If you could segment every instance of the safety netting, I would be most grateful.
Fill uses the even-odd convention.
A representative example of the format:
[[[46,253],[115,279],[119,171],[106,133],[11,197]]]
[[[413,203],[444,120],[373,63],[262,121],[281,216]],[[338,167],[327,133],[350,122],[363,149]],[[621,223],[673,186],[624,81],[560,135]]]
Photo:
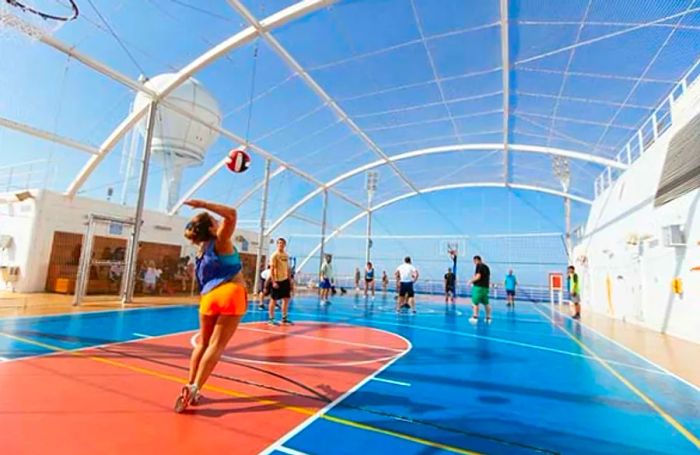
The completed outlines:
[[[700,3],[692,0],[434,0],[259,1],[197,2],[193,0],[114,1],[110,0],[36,0],[23,3],[64,15],[75,2],[80,16],[31,39],[5,21],[0,45],[0,189],[39,187],[133,205],[139,189],[138,166],[142,146],[144,117],[130,125],[124,123],[134,111],[137,93],[149,95],[149,82],[165,73],[190,75],[216,102],[188,119],[188,124],[214,130],[202,161],[182,167],[180,192],[237,205],[245,228],[258,229],[266,157],[272,159],[266,227],[270,236],[298,234],[294,243],[299,257],[315,254],[327,191],[327,233],[342,229],[334,241],[348,274],[364,256],[353,235],[362,236],[364,210],[376,209],[377,250],[374,254],[395,262],[416,247],[416,257],[430,264],[432,248],[396,236],[429,233],[468,239],[469,253],[512,244],[493,240],[481,250],[475,236],[563,233],[561,196],[573,197],[573,225],[583,223],[601,173],[618,173],[639,155],[641,148],[672,122],[671,104],[700,73]],[[527,251],[516,243],[492,258],[505,269],[519,257],[549,248],[556,260],[533,260],[539,273],[567,262],[558,236]],[[233,175],[221,165],[229,150],[244,143],[254,159],[247,173]],[[158,208],[161,178],[173,163],[155,159],[148,172],[147,207]],[[172,96],[161,103],[156,122],[167,123]],[[368,199],[366,171],[377,172],[378,184]],[[503,216],[511,210],[522,211],[520,220]],[[3,0],[3,12],[18,6]],[[97,157],[97,165],[86,171],[85,164]],[[444,263],[429,273],[439,278]],[[537,216],[537,225],[523,219]]]

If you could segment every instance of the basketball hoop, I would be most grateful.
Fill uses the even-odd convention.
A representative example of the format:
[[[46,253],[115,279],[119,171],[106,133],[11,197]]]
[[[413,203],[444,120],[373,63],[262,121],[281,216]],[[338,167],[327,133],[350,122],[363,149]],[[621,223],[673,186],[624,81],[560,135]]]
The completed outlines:
[[[458,243],[456,242],[448,242],[446,246],[447,251],[448,255],[452,258],[458,254]]]
[[[75,0],[0,0],[0,39],[7,39],[15,34],[35,42],[44,36],[53,34],[67,22],[75,20],[79,15],[79,10]]]

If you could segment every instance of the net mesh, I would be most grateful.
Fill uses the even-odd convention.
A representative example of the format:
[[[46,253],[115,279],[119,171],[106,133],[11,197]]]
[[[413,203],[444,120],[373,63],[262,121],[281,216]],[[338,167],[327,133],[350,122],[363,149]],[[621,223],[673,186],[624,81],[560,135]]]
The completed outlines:
[[[377,236],[372,239],[371,260],[380,277],[385,270],[393,284],[393,273],[407,255],[422,274],[417,287],[426,292],[442,292],[444,274],[454,265],[448,250],[457,250],[457,279],[463,288],[475,269],[471,257],[479,254],[491,269],[493,284],[500,285],[509,269],[513,270],[522,285],[531,288],[546,288],[548,272],[565,270],[567,265],[566,251],[561,233],[540,233],[542,234],[502,235],[463,237],[409,235],[403,236]],[[361,233],[336,236],[325,243],[325,253],[333,255],[334,270],[340,284],[353,288],[355,269],[363,270],[365,265],[365,253],[366,238]],[[320,264],[320,256],[318,251],[305,259],[299,251],[313,251],[320,240],[319,235],[297,234],[290,237],[300,264],[306,259],[301,272],[302,280],[313,279]]]
[[[1,0],[0,5],[0,39],[28,39],[32,41],[38,40],[43,36],[55,33],[68,21],[74,20],[79,14],[76,4],[68,0],[25,0],[21,1],[11,0]]]

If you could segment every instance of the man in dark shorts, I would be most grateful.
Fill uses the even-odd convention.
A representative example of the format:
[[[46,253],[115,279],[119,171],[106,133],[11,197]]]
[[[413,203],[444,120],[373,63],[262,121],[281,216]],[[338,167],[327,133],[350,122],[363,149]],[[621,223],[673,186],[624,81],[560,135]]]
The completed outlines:
[[[512,268],[506,277],[504,281],[504,286],[506,293],[506,305],[510,306],[515,304],[515,297],[517,284],[517,280],[514,274]]]
[[[320,291],[320,303],[325,304],[329,303],[329,297],[331,293],[333,286],[333,269],[331,264],[332,260],[332,256],[330,254],[326,254],[324,260],[320,270],[320,281],[319,285]]]
[[[473,259],[475,266],[475,271],[474,275],[469,282],[472,286],[472,294],[473,314],[469,321],[472,323],[477,323],[479,319],[479,305],[484,305],[486,314],[485,322],[489,325],[492,321],[491,316],[491,308],[489,304],[490,268],[483,262],[481,257],[477,255]]]
[[[453,271],[452,268],[448,268],[447,272],[444,276],[445,292],[445,303],[448,304],[451,298],[452,305],[456,303],[455,302],[456,276]]]
[[[411,257],[406,257],[403,264],[398,267],[395,273],[398,282],[399,296],[397,303],[396,311],[400,312],[402,307],[407,304],[412,309],[412,313],[416,314],[415,299],[414,284],[417,280],[419,276],[419,272],[411,263]]]
[[[268,324],[272,325],[276,325],[275,318],[275,309],[278,300],[282,300],[282,324],[292,324],[288,317],[289,303],[291,292],[291,270],[289,264],[289,256],[285,250],[286,246],[286,240],[280,237],[277,241],[277,250],[271,255],[270,260],[271,281],[272,285],[269,309],[269,319]]]
[[[567,268],[567,288],[569,295],[571,301],[574,307],[574,313],[572,318],[577,320],[581,318],[580,293],[580,287],[579,276],[575,271],[575,267],[572,265]]]

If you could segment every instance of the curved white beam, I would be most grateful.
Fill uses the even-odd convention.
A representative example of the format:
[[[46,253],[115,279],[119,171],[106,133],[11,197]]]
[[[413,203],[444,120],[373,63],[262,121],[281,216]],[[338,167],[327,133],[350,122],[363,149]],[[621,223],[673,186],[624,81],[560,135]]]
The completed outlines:
[[[180,70],[172,80],[157,93],[102,63],[77,51],[72,47],[51,36],[42,36],[41,41],[61,52],[79,61],[92,69],[113,79],[136,91],[140,91],[148,95],[155,101],[160,101],[174,90],[190,77],[225,54],[246,44],[256,38],[259,32],[255,27],[250,26],[228,38],[204,53]],[[134,111],[118,125],[99,149],[99,153],[86,164],[65,193],[69,196],[73,197],[96,167],[127,132],[137,122],[144,116],[149,104],[145,104],[141,109]],[[282,26],[290,21],[330,4],[334,0],[303,0],[263,19],[259,24],[259,29],[266,32]],[[164,99],[160,104],[171,107]]]
[[[346,229],[351,225],[363,218],[370,212],[374,212],[401,201],[423,194],[449,190],[469,188],[505,188],[518,189],[543,193],[570,199],[584,204],[591,205],[592,201],[575,195],[554,189],[543,187],[536,185],[530,185],[500,182],[470,182],[464,183],[434,186],[422,189],[418,192],[411,192],[400,195],[385,201],[355,215],[332,232],[326,238],[326,243]],[[321,245],[320,241],[309,253],[305,259],[299,264],[296,270],[300,272],[312,257],[320,250]]]
[[[623,170],[627,169],[627,165],[618,161],[582,152],[542,146],[517,144],[509,144],[509,149],[514,151],[544,154],[564,157],[579,160]],[[296,210],[321,193],[326,189],[329,189],[346,180],[367,171],[381,166],[385,164],[384,160],[376,160],[376,161],[360,166],[331,180],[324,185],[310,192],[286,211],[276,220],[269,227],[266,235],[270,235],[278,226]],[[478,143],[474,144],[460,144],[419,149],[389,157],[392,162],[435,154],[469,151],[492,151],[503,150],[503,144],[497,143]]]

